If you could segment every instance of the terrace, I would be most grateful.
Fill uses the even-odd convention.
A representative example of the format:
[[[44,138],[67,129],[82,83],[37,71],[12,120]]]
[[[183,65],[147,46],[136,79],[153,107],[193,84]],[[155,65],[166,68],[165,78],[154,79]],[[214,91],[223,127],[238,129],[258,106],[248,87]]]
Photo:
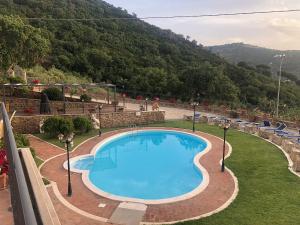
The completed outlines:
[[[300,183],[299,172],[300,168],[299,145],[286,139],[279,139],[277,135],[259,129],[253,124],[233,123],[227,135],[228,144],[225,149],[225,154],[228,158],[225,163],[226,167],[225,173],[221,173],[220,162],[222,158],[223,140],[223,129],[219,128],[220,120],[211,117],[202,113],[199,122],[195,124],[195,133],[191,132],[192,121],[149,121],[147,116],[141,126],[134,128],[127,128],[131,124],[137,124],[138,120],[129,118],[127,123],[116,124],[102,122],[102,135],[99,137],[97,129],[86,134],[74,135],[74,146],[70,154],[70,158],[90,154],[97,145],[116,135],[123,134],[127,132],[153,130],[172,130],[198,136],[208,141],[211,145],[211,150],[196,161],[208,172],[209,180],[206,185],[201,191],[175,201],[158,203],[154,202],[148,202],[139,203],[135,200],[130,203],[116,199],[112,196],[100,194],[89,188],[80,173],[71,172],[72,195],[68,197],[68,187],[67,170],[62,167],[67,158],[67,154],[64,144],[54,138],[49,138],[42,134],[38,134],[38,129],[28,136],[30,147],[34,148],[40,163],[38,170],[27,150],[20,150],[14,157],[21,157],[22,167],[25,174],[25,185],[28,189],[27,200],[32,206],[33,212],[25,212],[23,204],[19,196],[24,194],[24,189],[18,191],[14,190],[18,181],[10,178],[10,188],[12,195],[12,209],[16,224],[36,224],[25,220],[29,218],[38,221],[45,221],[49,218],[56,218],[50,222],[44,222],[41,224],[160,224],[181,222],[185,224],[284,224],[294,224],[299,218],[297,197],[300,197],[297,188]],[[8,152],[16,152],[10,126],[4,105],[2,105],[2,111],[5,127],[5,145]],[[12,214],[7,212],[8,202],[3,198],[0,204],[8,216],[4,217],[5,224],[11,224]],[[117,155],[107,155],[110,163],[117,164],[120,160]],[[51,199],[48,206],[36,196]],[[42,177],[46,178],[49,182],[46,186],[41,185]],[[103,158],[102,163],[105,168],[112,168]],[[126,111],[120,114],[120,118],[127,117]],[[18,123],[13,120],[12,123],[15,130]],[[43,208],[52,209],[47,213],[43,212]],[[7,197],[7,189],[0,194]],[[22,223],[17,219],[23,218]],[[104,118],[105,112],[100,116]],[[193,111],[188,111],[191,115]]]

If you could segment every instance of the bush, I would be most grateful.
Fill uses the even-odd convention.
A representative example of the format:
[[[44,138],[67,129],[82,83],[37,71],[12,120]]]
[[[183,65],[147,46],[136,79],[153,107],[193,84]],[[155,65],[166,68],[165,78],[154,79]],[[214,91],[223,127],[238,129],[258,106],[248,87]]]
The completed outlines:
[[[55,101],[59,101],[63,100],[63,96],[62,92],[57,88],[55,87],[52,87],[48,88],[42,91],[42,93],[44,93],[48,96],[49,100]]]
[[[91,97],[90,96],[86,94],[82,94],[80,97],[80,100],[84,102],[90,102],[91,101]]]
[[[25,83],[23,79],[24,78],[22,78],[18,76],[14,77],[9,77],[8,79],[11,84],[20,84],[18,83],[24,84]]]
[[[77,117],[73,119],[73,122],[75,130],[78,133],[86,133],[88,132],[93,128],[92,123],[90,120],[84,117]]]
[[[16,143],[16,146],[20,148],[29,147],[30,144],[28,139],[27,136],[26,136],[22,134],[14,134],[15,139]]]
[[[72,133],[74,130],[74,125],[72,120],[70,119],[65,119],[61,118],[63,119],[60,121],[59,129],[60,133],[64,134],[65,135]]]
[[[49,137],[55,137],[59,134],[63,134],[66,135],[72,133],[74,130],[74,126],[72,120],[63,118],[61,117],[52,117],[47,119],[46,119],[43,125],[43,129],[46,134],[48,134]]]
[[[14,88],[13,92],[13,96],[25,98],[26,96],[27,98],[30,92],[28,88],[29,87],[20,87],[18,88]]]

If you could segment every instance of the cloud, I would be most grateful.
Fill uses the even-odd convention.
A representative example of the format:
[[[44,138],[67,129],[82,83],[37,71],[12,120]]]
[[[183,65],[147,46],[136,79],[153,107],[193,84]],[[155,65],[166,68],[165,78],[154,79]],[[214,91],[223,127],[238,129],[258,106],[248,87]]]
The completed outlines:
[[[158,26],[165,29],[170,29],[177,33],[191,36],[192,38],[205,45],[210,45],[234,42],[242,42],[277,49],[300,49],[300,42],[298,41],[300,36],[300,17],[299,13],[288,13],[284,14],[256,15],[231,16],[223,17],[196,18],[184,18],[168,20],[147,20],[147,22]],[[208,1],[194,0],[150,0],[106,0],[114,5],[124,7],[130,12],[135,12],[139,17],[152,16],[187,15],[195,15],[213,13],[243,12],[250,11],[277,10],[288,9],[300,9],[300,0],[253,0],[249,1],[235,0],[212,0]]]

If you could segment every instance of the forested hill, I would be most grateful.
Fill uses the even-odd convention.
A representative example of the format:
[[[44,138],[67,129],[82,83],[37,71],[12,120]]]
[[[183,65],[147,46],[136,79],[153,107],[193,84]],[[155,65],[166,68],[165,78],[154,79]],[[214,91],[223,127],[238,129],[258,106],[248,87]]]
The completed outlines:
[[[133,15],[129,15],[126,11],[99,0],[0,0],[0,22],[5,29],[0,30],[0,46],[5,49],[10,41],[3,41],[3,37],[10,34],[11,28],[17,27],[22,31],[22,26],[26,26],[25,33],[30,25],[37,35],[32,41],[23,43],[32,43],[35,48],[42,45],[34,43],[42,43],[43,48],[38,49],[34,62],[42,64],[46,68],[55,67],[68,72],[76,72],[84,76],[89,76],[95,81],[110,81],[137,94],[141,91],[143,95],[176,98],[186,101],[199,96],[200,100],[219,101],[229,102],[233,104],[258,105],[262,107],[272,107],[272,101],[276,99],[276,81],[271,78],[265,68],[253,69],[246,66],[235,66],[228,63],[223,59],[208,51],[195,41],[167,30],[163,30],[138,19]],[[300,87],[293,83],[285,83],[282,90],[282,102],[294,106],[300,105]],[[20,57],[15,63],[32,66],[30,62],[23,62],[25,57]],[[67,20],[71,18],[99,18],[99,20]],[[48,20],[28,20],[24,17],[31,18],[48,18]],[[5,58],[5,51],[0,52],[0,60]],[[130,18],[128,19],[113,19],[115,18]]]
[[[284,64],[284,70],[295,75],[300,79],[300,50],[293,50],[283,51],[265,48],[255,46],[242,43],[234,43],[230,44],[216,46],[212,46],[208,47],[208,49],[224,58],[229,61],[236,64],[243,61],[251,65],[256,65],[263,64],[267,65],[271,62],[275,64],[278,68],[278,63],[276,64],[276,59],[274,59],[274,55],[279,54],[286,54],[287,58],[286,62]]]

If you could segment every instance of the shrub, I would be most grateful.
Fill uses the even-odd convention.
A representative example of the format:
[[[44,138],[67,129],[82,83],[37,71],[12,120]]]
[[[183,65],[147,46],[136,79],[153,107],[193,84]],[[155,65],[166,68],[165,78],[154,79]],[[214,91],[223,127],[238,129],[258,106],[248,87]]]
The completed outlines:
[[[24,84],[25,83],[23,79],[24,78],[22,78],[18,76],[14,77],[9,77],[8,79],[11,84],[20,84],[18,83]]]
[[[30,144],[28,139],[27,136],[26,136],[22,134],[14,134],[15,139],[16,143],[16,146],[20,148],[29,147]]]
[[[93,128],[92,123],[90,120],[84,117],[77,117],[73,119],[73,122],[75,130],[78,133],[86,133],[88,132]]]
[[[74,130],[74,125],[72,120],[70,119],[64,119],[62,118],[60,122],[59,129],[60,133],[64,134],[65,135],[72,133]]]
[[[57,88],[55,87],[52,87],[48,88],[42,91],[42,93],[44,93],[48,96],[49,100],[58,101],[59,101],[63,100],[63,96],[61,91]]]
[[[90,102],[91,101],[91,97],[90,96],[86,94],[82,94],[80,97],[80,100],[84,102]]]
[[[43,125],[42,128],[46,134],[47,134],[51,137],[53,137],[59,134],[60,133],[59,130],[60,118],[58,117],[51,117],[45,120]]]
[[[33,158],[35,159],[36,157],[36,152],[34,148],[30,147],[30,151]]]
[[[20,97],[24,97],[22,98],[27,97],[28,97],[28,96],[30,92],[28,88],[29,87],[20,87],[18,88],[14,88],[13,92],[13,96]]]
[[[59,134],[64,134],[64,135],[72,133],[74,130],[74,126],[72,120],[63,118],[61,117],[52,117],[47,119],[46,119],[43,125],[43,129],[46,134],[48,134],[49,137],[55,137]]]

